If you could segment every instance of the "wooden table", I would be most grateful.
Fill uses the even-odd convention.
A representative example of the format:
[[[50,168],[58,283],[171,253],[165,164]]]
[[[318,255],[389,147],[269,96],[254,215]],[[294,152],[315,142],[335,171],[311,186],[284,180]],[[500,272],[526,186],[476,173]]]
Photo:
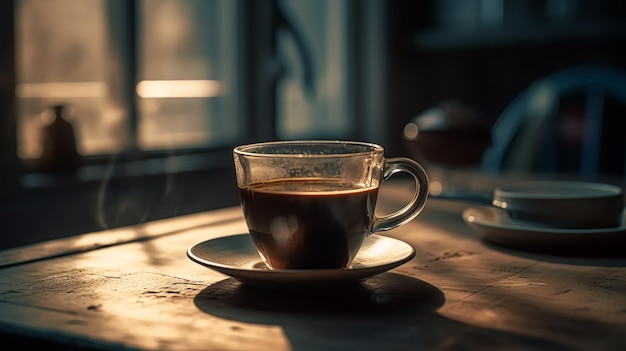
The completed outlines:
[[[462,221],[461,212],[469,204],[431,199],[420,216],[409,224],[383,234],[409,242],[418,252],[413,260],[390,271],[367,279],[352,287],[336,290],[272,291],[251,287],[190,261],[186,256],[186,249],[193,244],[210,238],[247,232],[239,207],[228,208],[83,235],[0,252],[0,330],[5,344],[9,341],[26,346],[61,346],[65,349],[124,350],[473,350],[626,350],[626,258],[563,257],[505,249],[486,243]],[[411,191],[406,182],[395,182],[382,189],[378,211],[383,212],[397,208],[407,199]]]

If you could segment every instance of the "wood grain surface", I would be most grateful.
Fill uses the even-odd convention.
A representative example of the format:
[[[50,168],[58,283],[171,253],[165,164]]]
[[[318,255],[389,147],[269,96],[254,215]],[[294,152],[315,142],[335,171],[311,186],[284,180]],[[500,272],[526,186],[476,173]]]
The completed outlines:
[[[626,259],[622,257],[588,257],[542,254],[498,247],[484,241],[463,222],[460,212],[469,205],[449,201],[431,200],[416,220],[384,234],[410,243],[418,253],[413,260],[395,269],[349,286],[300,290],[254,288],[190,261],[186,256],[186,249],[193,244],[210,238],[247,232],[240,208],[236,207],[73,238],[0,253],[3,260],[10,254],[12,263],[0,268],[0,333],[26,345],[51,343],[79,349],[118,350],[418,350],[626,350]],[[411,197],[411,187],[400,181],[381,190],[378,212],[393,211]],[[94,245],[95,235],[110,244]],[[45,248],[56,247],[53,255]]]

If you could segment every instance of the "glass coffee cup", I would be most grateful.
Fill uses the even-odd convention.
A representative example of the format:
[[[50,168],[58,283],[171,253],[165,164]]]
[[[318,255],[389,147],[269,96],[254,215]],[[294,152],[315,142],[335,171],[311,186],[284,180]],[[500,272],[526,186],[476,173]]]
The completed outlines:
[[[413,220],[424,208],[428,195],[428,181],[426,172],[420,164],[410,159],[401,157],[385,159],[383,147],[372,143],[348,141],[313,140],[309,141],[279,141],[237,146],[233,151],[236,174],[242,209],[250,235],[262,259],[270,269],[348,269],[365,239],[373,233],[390,230]],[[379,217],[374,214],[380,184],[397,172],[404,172],[412,175],[416,183],[414,196],[406,206],[393,213]]]

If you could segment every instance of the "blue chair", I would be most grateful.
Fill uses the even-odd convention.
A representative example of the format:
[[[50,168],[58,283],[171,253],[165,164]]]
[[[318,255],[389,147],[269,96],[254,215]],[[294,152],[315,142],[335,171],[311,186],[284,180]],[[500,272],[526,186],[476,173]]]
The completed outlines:
[[[492,173],[514,172],[523,173],[574,174],[592,177],[609,174],[625,175],[624,169],[626,154],[626,128],[622,127],[626,119],[626,72],[612,67],[592,65],[584,65],[565,69],[539,79],[514,99],[501,114],[492,127],[492,144],[484,153],[480,167],[483,172]]]

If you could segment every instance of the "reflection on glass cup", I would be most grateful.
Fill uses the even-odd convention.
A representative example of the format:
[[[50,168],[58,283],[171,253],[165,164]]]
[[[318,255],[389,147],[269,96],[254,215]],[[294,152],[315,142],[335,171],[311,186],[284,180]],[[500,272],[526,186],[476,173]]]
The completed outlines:
[[[239,146],[234,149],[234,161],[242,208],[249,232],[262,259],[270,269],[326,269],[349,268],[364,239],[373,233],[392,229],[411,221],[422,211],[428,196],[428,180],[424,169],[416,162],[407,158],[384,158],[384,148],[373,143],[345,141],[319,141],[291,141],[259,143]],[[416,191],[411,201],[403,208],[389,215],[378,217],[374,215],[379,185],[396,172],[404,172],[412,175],[416,183]]]

